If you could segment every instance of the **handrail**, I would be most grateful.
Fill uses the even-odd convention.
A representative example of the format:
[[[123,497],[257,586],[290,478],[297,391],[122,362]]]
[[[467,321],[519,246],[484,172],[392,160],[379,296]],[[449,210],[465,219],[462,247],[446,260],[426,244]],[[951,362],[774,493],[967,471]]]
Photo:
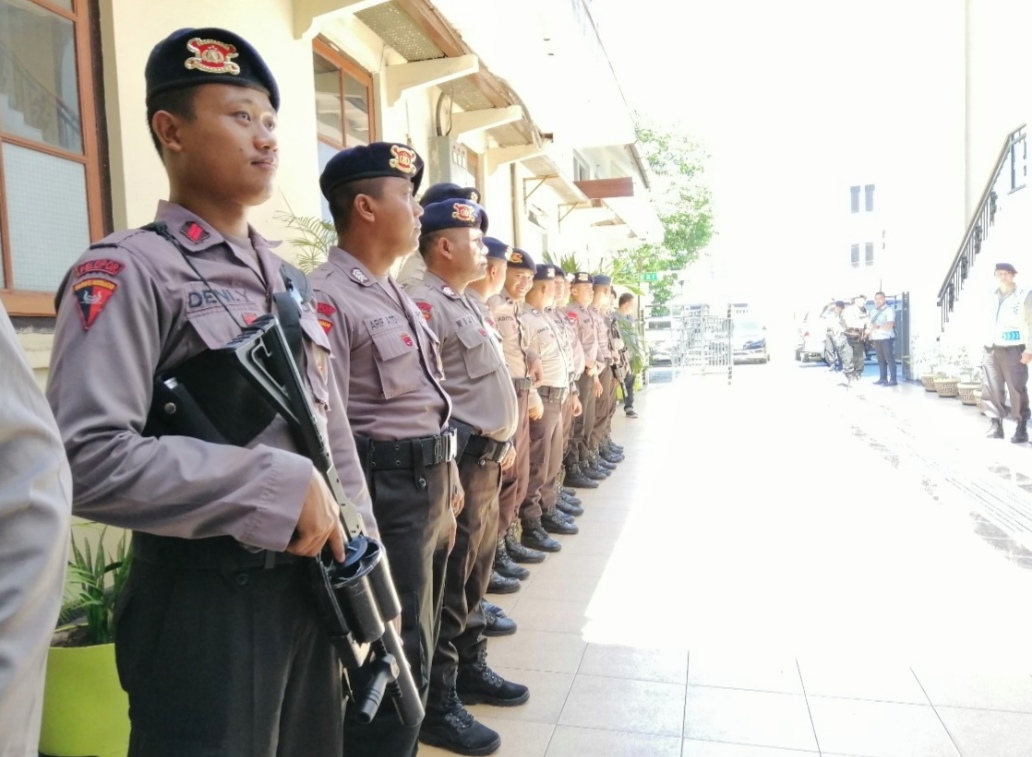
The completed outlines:
[[[998,196],[995,189],[1005,166],[1012,158],[1015,145],[1026,139],[1025,129],[1027,125],[1022,125],[1009,134],[1002,148],[964,235],[938,293],[937,303],[941,310],[941,327],[944,328],[951,312],[959,289],[967,277],[976,256],[980,253],[983,241],[988,237],[990,227],[995,223]]]
[[[56,104],[56,114],[59,122],[77,134],[81,133],[81,123],[76,113],[64,103],[60,96],[50,90],[43,82],[39,81],[11,49],[0,41],[0,54],[10,62],[13,71],[20,76],[20,81],[26,84],[36,92]]]

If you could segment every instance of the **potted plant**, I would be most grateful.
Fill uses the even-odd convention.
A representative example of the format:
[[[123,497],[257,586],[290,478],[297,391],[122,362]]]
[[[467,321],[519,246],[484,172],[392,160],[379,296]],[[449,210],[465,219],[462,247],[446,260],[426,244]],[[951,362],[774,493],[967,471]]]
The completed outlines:
[[[941,347],[937,341],[935,347],[931,350],[922,350],[919,354],[919,363],[921,370],[920,380],[925,391],[930,392],[936,392],[935,381],[941,354]]]
[[[960,358],[960,353],[951,349],[943,349],[940,353],[940,357],[934,380],[934,388],[940,398],[955,398],[959,396],[958,386],[960,382],[959,372]]]
[[[63,602],[47,663],[40,743],[40,753],[54,757],[79,757],[86,754],[101,757],[124,757],[128,750],[129,736],[128,698],[120,683],[115,663],[114,644],[114,609],[128,578],[131,556],[124,533],[111,552],[103,543],[107,532],[102,529],[94,549],[86,539],[81,547],[73,534]]]
[[[981,367],[976,365],[965,348],[961,352],[961,369],[960,382],[957,387],[961,402],[966,405],[977,405],[976,391],[980,396],[981,384]]]

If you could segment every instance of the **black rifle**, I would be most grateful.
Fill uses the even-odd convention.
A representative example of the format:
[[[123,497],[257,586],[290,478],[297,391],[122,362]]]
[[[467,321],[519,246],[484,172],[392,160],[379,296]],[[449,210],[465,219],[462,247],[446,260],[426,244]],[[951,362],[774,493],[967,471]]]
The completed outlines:
[[[367,668],[369,683],[364,692],[348,691],[361,722],[371,722],[388,692],[405,727],[417,727],[425,713],[393,621],[400,616],[401,608],[382,544],[363,535],[360,514],[345,493],[282,330],[274,314],[260,316],[228,344],[195,357],[175,376],[161,376],[156,383],[155,406],[177,417],[170,432],[238,444],[221,425],[205,419],[225,415],[225,407],[217,407],[219,392],[209,389],[212,376],[220,376],[220,383],[241,379],[253,391],[236,393],[248,397],[248,414],[260,430],[276,413],[286,420],[299,451],[309,458],[324,478],[338,505],[347,541],[344,563],[337,563],[329,549],[310,561],[315,593],[331,639],[346,669]],[[195,419],[189,426],[202,425],[198,430],[173,427],[185,420],[184,415]],[[222,403],[240,404],[222,394]],[[255,398],[267,407],[256,407]]]

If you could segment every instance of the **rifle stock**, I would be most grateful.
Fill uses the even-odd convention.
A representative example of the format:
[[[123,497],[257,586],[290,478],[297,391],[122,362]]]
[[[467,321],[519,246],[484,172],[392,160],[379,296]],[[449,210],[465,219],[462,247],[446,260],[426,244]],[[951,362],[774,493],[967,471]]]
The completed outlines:
[[[310,562],[317,598],[331,638],[347,670],[365,668],[369,682],[364,692],[351,692],[359,721],[368,722],[375,716],[385,693],[389,694],[405,727],[417,727],[424,717],[424,710],[397,632],[392,623],[402,611],[391,577],[387,556],[381,544],[363,534],[361,516],[344,491],[287,342],[275,315],[267,314],[257,319],[235,339],[218,350],[228,361],[287,422],[300,452],[308,457],[323,476],[340,509],[342,523],[347,540],[345,561],[338,564],[328,550]]]

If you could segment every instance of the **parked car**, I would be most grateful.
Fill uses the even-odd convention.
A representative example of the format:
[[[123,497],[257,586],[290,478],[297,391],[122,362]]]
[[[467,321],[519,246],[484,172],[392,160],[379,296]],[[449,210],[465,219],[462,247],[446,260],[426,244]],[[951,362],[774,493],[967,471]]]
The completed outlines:
[[[733,349],[734,363],[753,362],[769,362],[770,358],[766,338],[766,327],[754,321],[734,319],[732,326],[732,332],[731,341]]]

